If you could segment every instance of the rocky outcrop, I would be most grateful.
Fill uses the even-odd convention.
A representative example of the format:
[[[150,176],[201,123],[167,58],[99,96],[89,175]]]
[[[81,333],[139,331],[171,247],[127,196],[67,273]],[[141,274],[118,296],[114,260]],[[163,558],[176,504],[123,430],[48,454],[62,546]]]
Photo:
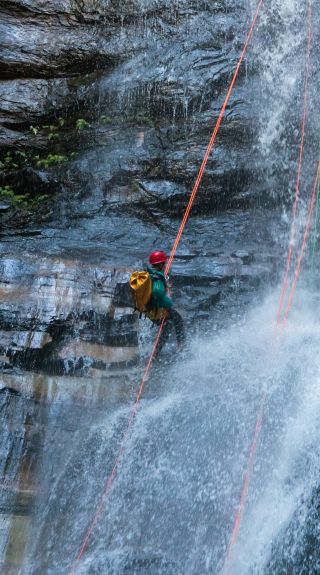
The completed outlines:
[[[173,204],[164,202],[164,197],[186,199],[195,177],[241,50],[251,16],[248,3],[241,0],[231,3],[224,0],[201,4],[186,0],[175,4],[166,0],[146,2],[139,0],[120,2],[65,0],[0,0],[0,67],[2,80],[0,84],[0,150],[40,150],[44,157],[49,153],[65,155],[76,176],[81,169],[81,184],[88,194],[104,191],[107,202],[111,195],[113,208],[118,191],[120,210],[125,197],[133,198],[135,190],[144,191],[143,206],[158,202],[160,208]],[[282,90],[280,99],[284,108],[279,111],[276,97],[269,115],[267,108],[273,99],[274,82],[271,74],[267,79],[267,89],[262,93],[259,81],[259,65],[268,59],[264,25],[259,21],[229,103],[214,151],[209,161],[202,186],[198,208],[207,212],[233,207],[244,207],[257,203],[265,205],[278,201],[281,193],[286,193],[293,154],[299,145],[295,130],[300,116],[292,102],[297,100],[297,90]],[[277,34],[274,49],[281,53],[281,46],[297,36],[296,24],[290,23],[289,29]],[[277,23],[283,17],[280,7],[272,5],[272,20]],[[78,119],[85,119],[90,125],[86,131],[74,130]],[[283,63],[280,57],[273,65],[282,83]],[[55,124],[60,117],[64,128],[50,132],[44,126]],[[265,134],[254,147],[264,114]],[[79,153],[80,162],[75,165],[69,151]],[[296,78],[304,77],[300,59]],[[279,159],[279,150],[286,148],[286,158]],[[142,202],[138,202],[135,209],[139,213]],[[281,127],[277,119],[280,114],[282,118]],[[288,133],[279,132],[287,126]]]
[[[210,3],[130,0],[124,2],[97,0],[0,0],[0,168],[0,188],[9,187],[1,201],[0,329],[1,395],[9,422],[12,411],[20,428],[16,438],[3,438],[11,452],[4,457],[3,477],[15,482],[20,472],[14,465],[24,460],[18,449],[25,445],[26,462],[34,461],[34,445],[27,439],[33,412],[38,429],[38,406],[62,399],[74,413],[77,401],[104,397],[109,407],[112,378],[116,378],[117,402],[131,394],[128,379],[153,340],[154,332],[133,313],[127,285],[130,270],[143,266],[148,253],[158,245],[169,251],[213,126],[223,100],[243,39],[243,30],[247,25],[247,2],[218,0]],[[256,70],[248,65],[245,73],[242,69],[202,185],[191,215],[196,216],[178,248],[172,274],[174,304],[183,311],[188,337],[210,332],[240,314],[239,310],[250,302],[273,272],[273,260],[258,222],[259,236],[255,237],[251,215],[232,212],[217,218],[214,212],[255,202],[259,188],[251,185],[256,167],[251,145],[256,133],[256,115],[249,102],[255,86]],[[4,493],[2,510],[27,513],[32,502],[36,467],[31,467],[30,475],[22,473],[24,479],[9,498]],[[11,205],[12,189],[19,196],[29,195],[21,211],[18,201]],[[7,557],[8,562],[20,560],[23,548]],[[43,204],[27,204],[40,194],[46,198]],[[34,407],[23,410],[28,400],[36,402]],[[146,345],[138,347],[140,337]]]
[[[243,25],[246,19],[246,8],[241,0],[232,6],[222,1],[197,6],[187,0],[176,5],[166,1],[144,3],[140,1],[107,4],[99,0],[84,2],[73,0],[28,1],[22,0],[1,0],[0,5],[0,25],[2,44],[0,51],[0,68],[3,78],[0,84],[0,147],[4,149],[41,149],[42,153],[63,154],[68,158],[70,172],[77,178],[80,166],[82,184],[90,194],[98,187],[113,204],[118,193],[120,210],[126,196],[137,208],[148,203],[175,208],[176,202],[184,204],[199,167],[210,132],[224,97],[232,69],[240,51]],[[222,207],[246,205],[257,191],[252,189],[253,162],[248,166],[249,147],[255,132],[255,118],[249,102],[254,83],[255,69],[246,69],[251,76],[250,92],[242,70],[237,83],[237,95],[231,98],[217,146],[214,159],[210,159],[203,184],[204,193],[198,208],[213,211]],[[87,130],[75,131],[75,125],[78,118],[85,118],[90,125]],[[81,161],[73,168],[69,150],[80,152]],[[50,132],[47,125],[56,123],[58,117],[63,119],[63,128]]]
[[[41,0],[33,0],[29,2],[14,0],[2,0],[0,4],[1,16],[0,32],[2,41],[2,48],[0,56],[0,71],[2,77],[11,78],[51,78],[74,74],[78,76],[102,64],[106,67],[113,64],[113,57],[109,53],[105,39],[95,28],[104,15],[103,2],[88,1],[84,2],[66,0],[62,1],[53,0],[45,2]]]
[[[136,317],[132,313],[131,302],[126,298],[117,298],[118,285],[123,283],[127,286],[128,273],[105,268],[94,268],[76,261],[64,261],[60,259],[29,259],[25,261],[15,258],[4,260],[1,265],[1,298],[0,323],[1,355],[12,365],[17,365],[37,370],[42,369],[49,373],[85,374],[96,368],[104,370],[111,366],[128,366],[135,363],[138,357]]]
[[[25,140],[23,136],[32,124],[40,122],[45,118],[77,108],[77,111],[95,95],[95,84],[85,76],[103,64],[106,69],[113,64],[103,37],[96,29],[96,23],[100,13],[95,10],[96,2],[56,1],[42,2],[42,0],[24,1],[10,0],[0,2],[0,72],[2,80],[0,84],[0,122],[3,126],[0,144],[4,146],[18,143],[30,145],[35,144],[35,138]],[[15,128],[20,136],[13,139],[6,130]]]
[[[24,258],[14,256],[2,258],[0,269],[0,353],[3,370],[21,367],[50,374],[85,375],[102,375],[106,370],[124,368],[136,365],[140,357],[138,335],[141,330],[149,329],[151,325],[139,326],[138,317],[134,312],[128,286],[130,269],[111,267],[101,263],[93,265],[77,259],[63,259],[59,257],[32,257]],[[181,307],[187,324],[192,323],[195,330],[198,321],[217,319],[217,305],[222,309],[226,307],[236,281],[248,290],[257,289],[270,275],[271,267],[255,263],[253,254],[243,251],[239,254],[201,257],[183,257],[175,263],[173,279],[173,294],[176,307]]]
[[[50,115],[57,114],[63,110],[74,107],[76,102],[80,105],[81,103],[88,102],[89,98],[93,96],[94,92],[93,82],[87,85],[84,82],[81,86],[75,79],[64,78],[62,79],[18,79],[2,81],[0,85],[1,112],[0,121],[8,127],[18,124],[24,126],[29,124],[36,123],[43,118]]]

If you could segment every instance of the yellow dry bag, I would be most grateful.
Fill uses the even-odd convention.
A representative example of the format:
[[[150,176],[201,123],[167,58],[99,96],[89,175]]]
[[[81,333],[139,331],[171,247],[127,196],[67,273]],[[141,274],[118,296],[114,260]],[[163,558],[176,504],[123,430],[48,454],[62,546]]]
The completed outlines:
[[[135,308],[141,313],[145,313],[151,321],[158,321],[168,316],[168,312],[163,308],[151,308],[152,286],[152,281],[149,272],[145,271],[138,271],[131,274],[129,283],[134,302]]]
[[[148,309],[148,304],[150,303],[152,295],[152,281],[149,272],[145,271],[138,271],[131,274],[130,278],[129,283],[134,300],[135,308],[142,313],[146,313]]]

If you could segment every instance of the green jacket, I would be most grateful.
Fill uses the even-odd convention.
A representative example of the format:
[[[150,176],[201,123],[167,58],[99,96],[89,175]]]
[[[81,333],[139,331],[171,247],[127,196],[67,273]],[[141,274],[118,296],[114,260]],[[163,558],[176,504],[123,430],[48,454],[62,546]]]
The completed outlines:
[[[158,308],[170,309],[172,306],[172,302],[171,298],[167,294],[166,285],[166,281],[164,273],[149,266],[147,270],[150,274],[152,282],[152,295],[151,304],[152,308],[160,309]]]

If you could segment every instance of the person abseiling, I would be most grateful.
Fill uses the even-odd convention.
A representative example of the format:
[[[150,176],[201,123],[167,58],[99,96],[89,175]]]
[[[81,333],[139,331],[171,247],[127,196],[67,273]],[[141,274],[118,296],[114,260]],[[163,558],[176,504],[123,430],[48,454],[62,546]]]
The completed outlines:
[[[168,279],[164,273],[167,257],[163,251],[153,251],[149,257],[149,265],[146,272],[134,272],[130,278],[130,286],[134,296],[135,304],[136,309],[143,313],[152,321],[158,324],[165,318],[164,325],[158,343],[156,353],[160,352],[174,328],[175,333],[178,346],[182,347],[185,341],[184,323],[180,314],[174,309],[172,300],[168,294]]]
[[[149,259],[150,266],[146,267],[150,275],[152,283],[152,295],[150,303],[151,310],[165,310],[168,312],[172,307],[172,300],[167,294],[168,288],[167,279],[164,273],[164,270],[167,258],[163,251],[155,251],[150,254]]]

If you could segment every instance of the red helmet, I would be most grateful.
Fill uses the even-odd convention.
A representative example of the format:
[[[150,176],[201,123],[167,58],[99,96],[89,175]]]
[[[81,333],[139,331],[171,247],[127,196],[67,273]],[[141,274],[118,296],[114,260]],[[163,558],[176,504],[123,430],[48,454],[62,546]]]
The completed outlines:
[[[164,252],[162,251],[155,251],[150,254],[149,259],[150,264],[153,265],[157,264],[164,263],[166,262],[167,258]]]

